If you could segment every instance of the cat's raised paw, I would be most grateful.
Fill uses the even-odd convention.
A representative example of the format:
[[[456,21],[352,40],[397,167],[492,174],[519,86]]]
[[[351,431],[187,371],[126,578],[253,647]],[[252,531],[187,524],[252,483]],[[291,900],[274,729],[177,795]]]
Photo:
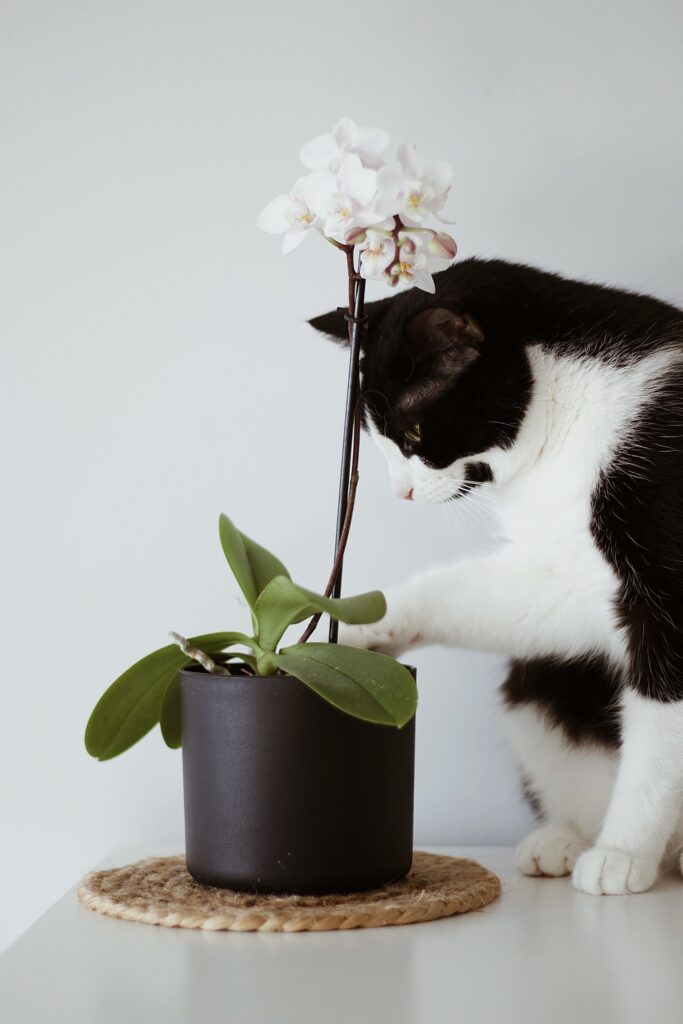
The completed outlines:
[[[341,644],[373,651],[394,656],[398,655],[408,646],[393,630],[380,622],[366,625],[351,625],[340,623],[338,638]]]
[[[575,831],[563,825],[551,824],[534,831],[521,842],[517,849],[517,865],[524,875],[560,877],[570,874],[578,857],[585,845]]]
[[[657,864],[649,859],[639,858],[625,852],[595,847],[586,851],[578,858],[573,873],[573,884],[576,889],[594,895],[614,895],[644,892],[651,888],[657,877]]]

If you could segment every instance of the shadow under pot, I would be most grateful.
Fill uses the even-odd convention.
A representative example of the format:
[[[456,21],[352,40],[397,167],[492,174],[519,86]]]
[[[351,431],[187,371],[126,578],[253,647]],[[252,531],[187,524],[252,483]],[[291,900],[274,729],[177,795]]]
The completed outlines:
[[[314,894],[361,891],[401,878],[410,870],[412,859],[415,719],[401,729],[368,723],[343,714],[292,677],[214,676],[194,667],[180,672],[186,848],[187,868],[197,881],[241,891]]]

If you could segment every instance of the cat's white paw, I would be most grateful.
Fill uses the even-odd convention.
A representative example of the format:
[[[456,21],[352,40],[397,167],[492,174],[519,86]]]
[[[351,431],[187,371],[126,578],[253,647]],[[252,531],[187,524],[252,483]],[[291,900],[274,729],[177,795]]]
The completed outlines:
[[[377,623],[362,625],[351,625],[340,623],[338,638],[340,643],[349,646],[375,651],[396,657],[410,646],[410,638],[406,638],[402,631],[393,628],[384,619]]]
[[[567,826],[559,824],[550,824],[534,831],[521,842],[517,849],[517,865],[524,875],[563,877],[571,873],[578,858],[585,846],[578,834]]]
[[[637,857],[621,851],[595,847],[584,852],[578,859],[573,872],[573,884],[576,889],[594,895],[608,894],[612,895],[644,892],[651,888],[656,879],[658,866],[653,860]]]

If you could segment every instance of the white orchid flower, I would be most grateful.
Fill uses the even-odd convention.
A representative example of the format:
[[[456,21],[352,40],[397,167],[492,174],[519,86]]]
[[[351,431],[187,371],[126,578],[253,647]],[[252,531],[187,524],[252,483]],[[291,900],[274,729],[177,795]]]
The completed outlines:
[[[289,194],[278,196],[260,212],[257,222],[259,227],[266,232],[277,234],[284,233],[282,248],[284,254],[291,252],[304,240],[309,229],[317,224],[317,218],[309,203],[309,194],[315,183],[312,179],[318,176],[308,175],[298,180]]]
[[[396,282],[401,281],[417,287],[432,294],[435,292],[435,285],[429,269],[427,256],[422,252],[418,251],[411,254],[401,252],[399,261],[392,266],[390,273]]]
[[[435,290],[432,274],[442,271],[449,265],[452,258],[445,253],[456,248],[455,243],[448,235],[424,228],[404,229],[397,231],[399,250],[399,261],[407,266],[403,267],[399,279],[411,281],[418,287],[431,293]]]
[[[404,198],[402,214],[405,223],[415,222],[420,223],[431,213],[438,214],[445,204],[452,184],[452,170],[449,164],[441,161],[419,161],[414,145],[404,143],[397,147],[396,155],[406,180],[407,189]]]
[[[450,166],[443,162],[422,162],[418,160],[415,146],[402,143],[397,149],[397,162],[385,166],[378,174],[378,193],[375,205],[387,215],[394,214],[400,216],[403,223],[409,226],[419,226],[432,214],[438,215],[445,204],[452,181],[452,172]]]
[[[363,167],[360,158],[354,154],[349,154],[341,163],[338,174],[320,173],[308,177],[314,179],[308,192],[309,202],[314,213],[322,222],[323,233],[328,237],[343,243],[348,232],[355,227],[367,227],[381,220],[381,216],[371,209],[371,202],[377,190],[377,172]]]
[[[361,251],[360,260],[360,270],[361,276],[367,279],[382,279],[395,258],[396,250],[396,244],[391,236],[377,231],[367,230],[365,243]]]
[[[370,127],[359,127],[349,118],[342,118],[330,133],[322,134],[303,146],[300,157],[304,165],[314,171],[338,173],[343,162],[349,154],[355,154],[366,168],[375,169],[381,166],[382,159],[390,144],[390,137],[384,130]]]

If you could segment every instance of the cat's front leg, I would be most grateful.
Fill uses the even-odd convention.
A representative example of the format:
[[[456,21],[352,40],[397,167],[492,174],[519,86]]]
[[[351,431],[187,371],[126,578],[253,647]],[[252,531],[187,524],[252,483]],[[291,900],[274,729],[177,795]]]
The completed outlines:
[[[465,561],[427,571],[398,586],[385,591],[387,606],[386,615],[379,622],[358,626],[339,624],[339,639],[341,643],[364,648],[395,656],[399,655],[411,648],[440,643],[448,645],[468,646],[453,638],[464,636],[467,631],[466,620],[474,609],[467,609],[464,595],[470,593],[487,573],[487,559]]]
[[[478,559],[466,560],[430,571],[386,592],[387,612],[383,619],[373,625],[340,627],[340,642],[396,655],[412,647],[435,644],[503,653],[516,657],[563,655],[572,657],[600,649],[612,628],[601,605],[593,606],[587,596],[576,589],[573,583],[540,562],[527,549],[507,544],[498,551]]]
[[[593,895],[636,893],[649,889],[654,883],[665,848],[678,820],[683,790],[683,701],[656,701],[628,689],[624,697],[621,758],[614,789],[602,829],[595,846],[580,856],[574,869],[573,880],[576,888]]]

